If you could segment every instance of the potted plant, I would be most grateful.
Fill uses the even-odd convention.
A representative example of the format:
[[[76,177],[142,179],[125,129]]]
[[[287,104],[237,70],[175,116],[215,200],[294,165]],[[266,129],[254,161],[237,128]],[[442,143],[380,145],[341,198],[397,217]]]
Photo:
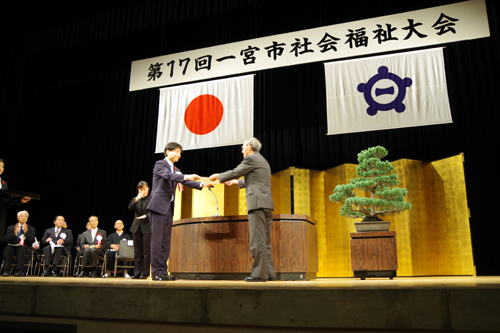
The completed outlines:
[[[383,146],[375,146],[362,151],[357,155],[359,164],[357,168],[357,175],[361,176],[350,180],[350,184],[338,185],[329,197],[330,201],[344,204],[340,209],[340,215],[352,218],[364,218],[361,222],[354,223],[358,232],[377,231],[385,231],[389,230],[390,221],[383,221],[379,216],[393,215],[411,208],[411,204],[404,199],[408,191],[404,188],[392,187],[399,184],[398,175],[392,171],[395,169],[389,161],[380,161],[389,153]],[[369,193],[369,197],[357,197],[354,192],[355,188]]]

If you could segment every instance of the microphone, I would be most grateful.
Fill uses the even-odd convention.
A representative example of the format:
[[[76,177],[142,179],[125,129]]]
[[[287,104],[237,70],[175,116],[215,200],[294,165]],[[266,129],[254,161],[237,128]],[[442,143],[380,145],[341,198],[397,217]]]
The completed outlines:
[[[208,187],[208,190],[213,194],[216,201],[217,210],[217,214],[212,216],[215,216],[213,217],[220,216],[219,213],[219,207],[217,198],[215,194],[212,190],[212,188],[215,186],[211,185],[213,186]]]

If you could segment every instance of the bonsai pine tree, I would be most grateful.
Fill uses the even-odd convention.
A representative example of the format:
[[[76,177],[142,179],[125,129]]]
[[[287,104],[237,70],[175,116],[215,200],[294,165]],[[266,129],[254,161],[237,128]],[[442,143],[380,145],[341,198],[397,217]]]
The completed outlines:
[[[392,215],[396,214],[411,208],[411,204],[404,199],[408,191],[404,188],[393,187],[399,183],[397,174],[393,173],[394,168],[389,161],[381,161],[381,159],[389,153],[383,146],[375,146],[362,151],[357,155],[359,164],[357,171],[358,178],[351,179],[350,184],[340,185],[336,186],[333,192],[329,197],[330,201],[344,204],[340,209],[340,215],[352,218],[363,218],[363,221],[375,221],[380,220],[379,216]],[[354,190],[359,189],[369,193],[371,197],[356,197]]]

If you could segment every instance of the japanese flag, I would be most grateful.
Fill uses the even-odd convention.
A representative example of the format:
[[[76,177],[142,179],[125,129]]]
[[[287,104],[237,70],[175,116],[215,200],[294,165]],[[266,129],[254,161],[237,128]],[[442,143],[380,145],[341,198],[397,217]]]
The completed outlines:
[[[238,145],[253,136],[253,75],[248,75],[235,78],[185,85],[161,89],[160,94],[156,148],[156,153],[161,153],[168,142],[177,142],[183,146],[183,150],[187,150],[232,145]]]

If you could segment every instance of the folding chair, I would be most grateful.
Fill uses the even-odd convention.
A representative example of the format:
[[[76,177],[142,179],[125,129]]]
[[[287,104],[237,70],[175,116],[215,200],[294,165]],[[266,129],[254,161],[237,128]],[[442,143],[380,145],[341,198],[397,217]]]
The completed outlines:
[[[121,239],[119,248],[115,257],[115,261],[114,276],[116,279],[117,275],[117,269],[120,268],[134,268],[134,266],[127,265],[123,266],[118,266],[118,261],[133,262],[134,262],[134,250],[133,241],[130,241],[131,246],[130,244],[129,246],[129,241],[126,240],[122,240]],[[122,272],[125,270],[119,270]]]
[[[31,255],[26,254],[25,257],[25,261],[28,260],[28,262],[23,265],[28,268],[27,269],[25,275],[26,276],[30,275],[31,277],[34,273],[34,269],[35,270],[33,266],[34,264],[34,253],[32,250]],[[12,276],[12,271],[17,265],[17,257],[15,254],[12,258],[12,263],[10,268],[4,267],[4,261],[3,259],[0,268],[0,275],[2,275],[4,271],[4,269],[10,269],[10,273]]]
[[[68,256],[64,255],[61,255],[61,259],[58,265],[59,273],[61,277],[61,274],[66,277],[70,275],[72,257],[71,259],[71,253],[68,253]],[[41,256],[40,264],[37,275],[39,275],[40,271],[45,267],[45,256],[43,253]],[[53,264],[49,264],[49,267],[53,267]],[[62,272],[61,270],[62,267]]]

